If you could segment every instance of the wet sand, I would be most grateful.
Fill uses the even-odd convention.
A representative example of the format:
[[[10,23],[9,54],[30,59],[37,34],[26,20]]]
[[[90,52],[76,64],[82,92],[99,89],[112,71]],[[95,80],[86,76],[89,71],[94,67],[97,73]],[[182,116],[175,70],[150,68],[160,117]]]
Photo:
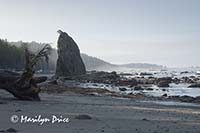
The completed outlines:
[[[37,132],[48,133],[62,132],[73,133],[100,133],[104,132],[109,133],[174,133],[196,133],[200,132],[200,106],[185,106],[181,105],[177,106],[173,105],[161,105],[151,102],[144,102],[138,101],[134,99],[116,98],[109,96],[90,96],[72,93],[68,92],[59,94],[58,93],[54,94],[41,93],[42,102],[22,101],[16,100],[9,94],[1,90],[0,93],[0,130],[6,130],[10,128],[14,128],[20,133],[33,133]],[[13,114],[18,116],[25,115],[34,117],[35,116],[41,115],[49,118],[53,115],[67,117],[70,121],[67,123],[59,123],[54,124],[50,123],[44,123],[42,126],[37,123],[11,123],[10,118]],[[93,119],[77,119],[77,115],[86,115],[91,117]]]

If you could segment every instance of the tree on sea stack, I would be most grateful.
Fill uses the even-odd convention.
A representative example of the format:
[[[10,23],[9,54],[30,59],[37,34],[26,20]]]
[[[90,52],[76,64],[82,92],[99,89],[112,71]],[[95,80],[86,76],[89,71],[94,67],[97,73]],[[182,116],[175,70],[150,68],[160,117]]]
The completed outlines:
[[[60,30],[58,30],[59,36],[57,44],[58,50],[58,56],[56,68],[56,76],[60,77],[61,76],[66,77],[64,76],[69,76],[82,75],[86,73],[86,69],[84,64],[80,55],[80,51],[77,44],[76,43],[68,34]]]
[[[51,50],[51,46],[48,44],[45,45],[37,54],[31,53],[28,49],[27,43],[23,45],[25,52],[25,69],[21,76],[16,73],[7,71],[3,72],[0,72],[0,88],[3,89],[4,89],[12,94],[17,98],[21,100],[32,100],[39,101],[40,99],[39,95],[40,89],[37,85],[37,83],[43,82],[48,78],[44,77],[37,77],[39,78],[34,77],[34,67],[38,62],[40,59],[45,58],[47,62],[48,60],[48,55],[49,55]]]

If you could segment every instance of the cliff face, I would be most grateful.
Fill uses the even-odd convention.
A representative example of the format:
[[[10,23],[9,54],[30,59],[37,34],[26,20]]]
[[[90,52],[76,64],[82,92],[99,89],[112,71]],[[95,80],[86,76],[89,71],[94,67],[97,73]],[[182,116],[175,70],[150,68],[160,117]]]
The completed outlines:
[[[86,69],[84,64],[82,60],[80,55],[80,51],[77,44],[75,42],[67,33],[63,32],[59,32],[60,34],[59,38],[58,39],[57,45],[58,49],[58,56],[56,68],[56,75],[59,76],[68,76],[77,75],[81,75],[86,73]]]

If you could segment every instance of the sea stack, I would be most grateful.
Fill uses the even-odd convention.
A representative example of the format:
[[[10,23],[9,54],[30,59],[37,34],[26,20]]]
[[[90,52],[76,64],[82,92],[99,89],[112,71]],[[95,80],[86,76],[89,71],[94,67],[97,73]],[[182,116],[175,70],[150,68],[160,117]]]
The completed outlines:
[[[58,39],[57,46],[58,56],[56,70],[56,76],[70,76],[81,75],[86,73],[86,69],[84,64],[80,55],[80,51],[78,46],[74,40],[66,33],[61,31],[62,30],[58,30],[59,35],[60,34]]]

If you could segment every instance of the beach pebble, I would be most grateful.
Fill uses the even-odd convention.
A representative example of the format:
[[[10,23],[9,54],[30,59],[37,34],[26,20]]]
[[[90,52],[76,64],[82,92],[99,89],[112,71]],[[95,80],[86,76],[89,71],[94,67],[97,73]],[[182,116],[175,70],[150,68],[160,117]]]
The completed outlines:
[[[19,132],[17,130],[13,128],[10,128],[6,130],[0,130],[0,132],[5,133],[10,133]]]
[[[6,104],[6,102],[0,102],[0,104]]]
[[[75,119],[84,120],[88,120],[92,119],[92,117],[88,115],[79,115],[75,117]]]
[[[17,109],[19,110],[15,110],[15,112],[21,112],[23,110]]]

